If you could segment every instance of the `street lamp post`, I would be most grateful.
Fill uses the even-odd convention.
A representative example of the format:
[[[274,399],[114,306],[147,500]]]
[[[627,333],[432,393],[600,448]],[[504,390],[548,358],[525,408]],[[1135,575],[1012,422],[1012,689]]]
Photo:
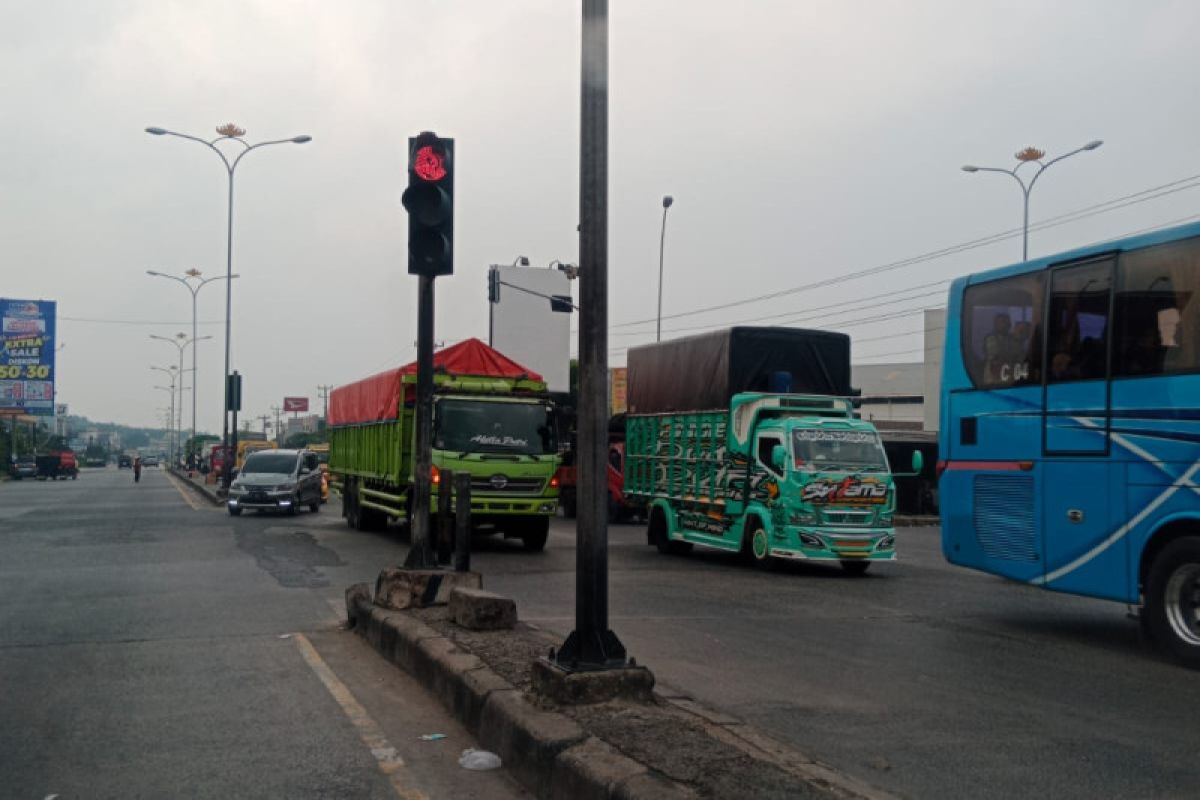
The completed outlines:
[[[171,417],[168,426],[168,435],[171,442],[172,449],[174,449],[174,443],[175,438],[173,428],[174,428],[176,379],[182,377],[177,375],[177,368],[173,364],[169,367],[162,367],[151,365],[150,369],[168,374],[170,381],[170,387],[154,386],[158,389],[166,389],[171,393],[170,402],[170,411]]]
[[[662,198],[663,213],[660,240],[660,246],[658,300],[658,304],[656,330],[656,341],[661,341],[661,327],[662,307],[665,239],[665,227],[667,216],[667,211],[673,203],[673,196],[667,195]]]
[[[233,208],[235,171],[242,158],[253,150],[271,145],[287,143],[303,144],[312,141],[312,136],[302,135],[284,139],[264,141],[252,145],[244,141],[245,130],[229,122],[215,129],[220,135],[210,141],[196,136],[172,131],[159,127],[148,127],[144,131],[155,136],[169,135],[193,141],[206,146],[220,158],[227,171],[228,179],[227,230],[227,252],[224,381],[222,393],[223,401],[223,427],[222,442],[228,455],[230,445],[229,404],[227,395],[231,362],[231,309]],[[216,144],[224,141],[234,141],[244,149],[231,161]],[[222,470],[222,484],[228,489],[230,478],[230,470]]]
[[[1045,162],[1041,161],[1045,155],[1044,151],[1030,146],[1015,154],[1018,163],[1013,169],[964,165],[961,169],[967,173],[984,172],[995,172],[1009,175],[1015,179],[1022,189],[1024,213],[1023,220],[1023,241],[1022,260],[1028,260],[1029,197],[1034,185],[1043,172],[1054,164],[1078,153],[1097,149],[1103,144],[1103,140],[1094,140],[1081,147]],[[1018,171],[1028,163],[1037,163],[1039,167],[1027,183],[1023,180]]]
[[[211,336],[188,339],[186,333],[177,333],[175,338],[171,338],[150,334],[150,338],[167,342],[177,347],[179,356],[178,373],[180,377],[179,386],[179,404],[177,408],[178,422],[176,426],[175,443],[176,452],[173,456],[173,466],[178,463],[179,440],[182,426],[183,393],[184,389],[182,378],[184,373],[183,362],[183,353],[189,344],[194,345],[196,341],[211,339]],[[193,404],[195,399],[194,392],[196,382],[194,372],[196,366],[193,366]],[[196,350],[193,346],[193,364],[195,364],[194,354]]]
[[[200,289],[208,283],[219,280],[231,280],[240,276],[236,274],[228,276],[216,276],[201,280],[201,271],[196,269],[190,269],[185,272],[184,277],[175,276],[151,270],[146,271],[148,275],[166,278],[179,282],[190,291],[192,298],[192,340],[197,341],[197,296]],[[197,348],[193,347],[192,370],[193,377],[192,396],[192,403],[191,438],[194,439],[196,434],[196,417],[197,399],[196,394],[198,381]],[[190,280],[198,281],[194,285]]]

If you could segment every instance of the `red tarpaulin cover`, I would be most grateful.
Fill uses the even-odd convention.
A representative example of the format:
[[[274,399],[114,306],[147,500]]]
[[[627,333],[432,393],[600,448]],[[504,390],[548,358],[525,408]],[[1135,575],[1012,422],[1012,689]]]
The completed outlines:
[[[328,425],[341,425],[397,419],[401,394],[402,376],[416,374],[417,366],[414,362],[404,366],[382,372],[351,384],[336,388],[330,394]],[[522,379],[542,381],[541,375],[513,361],[478,339],[473,338],[435,352],[433,359],[435,373],[446,373],[465,376]]]

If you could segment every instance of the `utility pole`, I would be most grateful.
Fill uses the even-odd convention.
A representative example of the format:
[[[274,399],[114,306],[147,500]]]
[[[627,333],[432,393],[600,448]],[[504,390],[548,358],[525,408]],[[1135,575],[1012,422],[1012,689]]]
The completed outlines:
[[[271,409],[274,415],[275,421],[275,435],[277,444],[281,445],[283,444],[282,440],[280,422],[280,417],[283,410],[280,406],[272,406]]]
[[[268,424],[270,420],[270,415],[266,414],[263,414],[256,417],[261,422],[264,439],[268,439],[267,434]]]
[[[329,393],[333,387],[332,385],[317,385],[319,397],[323,405],[323,411],[321,421],[323,427],[323,431],[328,429],[328,415]]]
[[[607,499],[607,286],[608,0],[583,0],[581,87],[580,218],[580,291],[579,360],[580,386],[577,434],[579,444],[576,567],[576,626],[554,657],[558,666],[567,670],[592,670],[624,667],[628,663],[625,648],[608,626]]]

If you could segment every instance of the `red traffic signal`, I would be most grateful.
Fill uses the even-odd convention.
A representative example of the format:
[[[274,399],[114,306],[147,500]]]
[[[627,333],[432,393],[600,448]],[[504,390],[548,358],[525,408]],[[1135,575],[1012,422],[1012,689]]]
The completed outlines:
[[[440,137],[431,132],[424,132],[409,140],[408,185],[402,197],[402,203],[409,216],[409,273],[428,276],[448,275],[453,273],[453,238],[454,140]]]
[[[434,151],[433,145],[426,145],[419,148],[414,156],[413,171],[418,177],[426,181],[434,182],[442,180],[447,174],[444,156]]]

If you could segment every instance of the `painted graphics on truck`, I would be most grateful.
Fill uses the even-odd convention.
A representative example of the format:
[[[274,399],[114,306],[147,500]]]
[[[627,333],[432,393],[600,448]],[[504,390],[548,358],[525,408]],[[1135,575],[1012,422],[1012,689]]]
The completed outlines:
[[[849,337],[828,332],[770,328],[737,328],[634,349],[630,354],[629,401],[625,448],[625,493],[648,504],[648,542],[665,551],[688,550],[694,545],[739,552],[748,560],[763,565],[775,558],[840,563],[849,574],[863,574],[871,563],[896,558],[893,522],[896,498],[893,478],[877,432],[870,423],[857,419],[849,398]],[[686,410],[689,403],[708,405],[708,409]],[[820,393],[797,394],[792,387]]]
[[[541,377],[474,338],[435,353],[433,476],[436,485],[444,471],[467,472],[472,476],[471,510],[473,522],[484,531],[522,539],[528,548],[538,550],[545,545],[550,519],[557,509],[557,443],[554,436],[554,410]],[[344,498],[344,512],[350,525],[357,529],[380,527],[389,518],[404,518],[408,514],[413,478],[415,363],[334,390],[330,396],[330,469]]]

